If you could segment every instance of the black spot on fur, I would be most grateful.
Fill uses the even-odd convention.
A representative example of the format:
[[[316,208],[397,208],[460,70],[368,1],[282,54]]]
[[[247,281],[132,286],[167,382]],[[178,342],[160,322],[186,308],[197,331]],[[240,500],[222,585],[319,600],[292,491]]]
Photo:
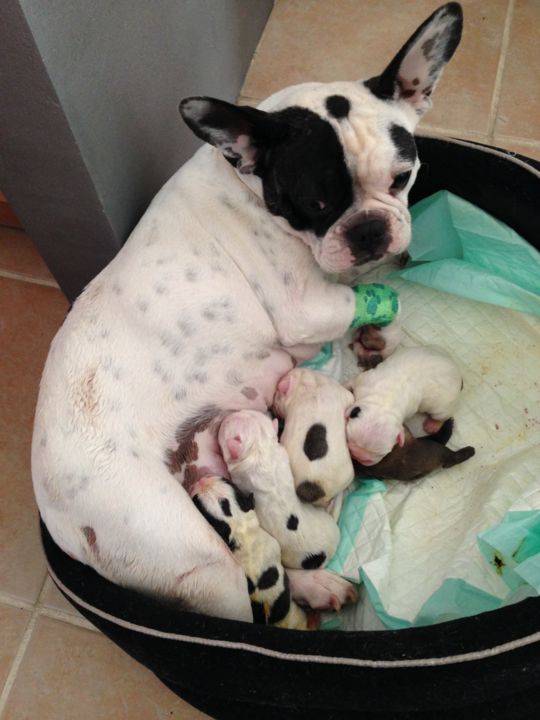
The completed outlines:
[[[331,95],[326,100],[326,107],[329,115],[337,119],[345,118],[349,114],[350,108],[350,101],[345,97],[341,95]]]
[[[271,566],[264,571],[261,575],[257,583],[257,587],[261,590],[264,590],[273,587],[277,582],[279,578],[279,572],[276,566]]]
[[[256,601],[252,601],[251,605],[253,616],[253,622],[257,624],[266,624],[266,617],[265,613],[264,604]]]
[[[398,151],[399,158],[405,161],[413,162],[417,156],[417,150],[413,135],[402,126],[394,123],[390,127],[390,132],[392,140]]]
[[[194,495],[192,499],[194,504],[202,515],[229,547],[232,551],[238,547],[235,539],[230,537],[231,533],[231,528],[226,522],[211,515],[206,509],[198,495]]]
[[[314,502],[319,499],[323,497],[325,493],[319,485],[311,481],[303,481],[296,489],[296,494],[302,501],[310,503]]]
[[[311,554],[306,556],[302,562],[302,567],[305,569],[314,569],[318,568],[322,566],[326,560],[326,553],[321,552],[315,555]]]
[[[252,580],[248,577],[246,575],[248,594],[250,595],[255,591],[256,587]]]
[[[240,509],[244,512],[248,512],[254,510],[255,506],[254,497],[253,493],[245,494],[240,491],[238,487],[227,478],[220,478],[232,487],[235,497],[235,499]]]
[[[310,461],[325,457],[328,451],[328,444],[326,438],[327,431],[325,426],[320,423],[315,423],[310,428],[306,434],[303,450],[305,454]]]
[[[293,514],[291,514],[288,519],[287,522],[287,529],[294,531],[298,529],[299,520],[297,516]]]
[[[271,610],[268,623],[273,624],[283,619],[289,611],[291,602],[290,590],[286,587],[274,603]]]
[[[231,512],[229,500],[225,498],[221,498],[219,501],[219,504],[225,516],[232,517],[232,512]]]

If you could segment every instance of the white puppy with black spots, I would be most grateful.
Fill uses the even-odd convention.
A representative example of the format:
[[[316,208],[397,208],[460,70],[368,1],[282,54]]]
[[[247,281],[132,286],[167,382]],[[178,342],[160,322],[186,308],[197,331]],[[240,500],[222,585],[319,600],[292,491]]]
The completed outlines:
[[[342,337],[357,318],[357,293],[342,280],[370,267],[371,263],[407,250],[411,231],[406,197],[420,167],[412,132],[431,102],[430,95],[460,39],[462,19],[459,5],[451,3],[437,10],[414,34],[382,74],[365,82],[308,83],[285,89],[268,98],[259,109],[235,106],[212,98],[188,98],[181,103],[182,118],[206,144],[163,187],[117,255],[77,299],[52,344],[41,381],[32,445],[32,475],[39,511],[54,541],[67,553],[115,583],[172,599],[194,611],[241,620],[253,618],[244,572],[231,551],[191,503],[188,487],[203,477],[227,473],[217,442],[217,430],[225,414],[242,409],[265,411],[272,402],[278,380],[300,360],[316,355],[322,343]],[[338,594],[343,602],[350,593],[346,581],[330,590],[325,570],[302,570],[290,589],[313,604]],[[366,333],[359,329],[358,353],[369,358],[376,343],[378,354],[389,355],[400,336],[392,322],[363,343]]]
[[[295,368],[282,378],[278,384],[272,408],[275,414],[286,421],[279,441],[287,450],[297,494],[301,500],[319,505],[325,505],[353,481],[354,471],[347,443],[345,428],[345,414],[355,400],[352,393],[335,380],[320,373],[306,368]]]
[[[453,415],[463,383],[460,368],[448,353],[441,348],[426,346],[399,349],[375,368],[361,373],[348,384],[354,395],[354,405],[349,409],[346,431],[349,448],[353,458],[364,465],[375,465],[397,444],[403,447],[405,441],[404,421],[418,413],[425,413],[429,416],[423,422],[424,430],[429,433],[436,433],[445,421]]]
[[[339,541],[339,530],[333,518],[321,508],[317,508],[300,501],[295,492],[294,482],[286,449],[279,442],[277,436],[277,423],[262,413],[250,410],[233,413],[226,417],[220,427],[218,438],[232,481],[245,493],[253,493],[258,518],[261,526],[280,542],[282,563],[288,568],[320,568],[333,556]]]
[[[261,527],[255,511],[253,496],[241,493],[231,482],[219,477],[205,477],[195,483],[191,490],[192,499],[199,510],[229,547],[246,574],[254,621],[261,624],[270,624],[289,629],[308,629],[308,618],[305,612],[291,599],[289,581],[281,562],[281,550],[278,541]]]

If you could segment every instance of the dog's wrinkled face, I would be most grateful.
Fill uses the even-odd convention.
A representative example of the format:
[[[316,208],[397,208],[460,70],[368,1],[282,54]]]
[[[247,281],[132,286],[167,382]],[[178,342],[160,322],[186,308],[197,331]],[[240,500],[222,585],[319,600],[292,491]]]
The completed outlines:
[[[185,121],[198,136],[218,147],[242,175],[251,176],[245,180],[263,199],[268,209],[288,231],[300,237],[309,246],[322,269],[331,273],[341,273],[406,249],[410,240],[410,218],[407,208],[407,196],[418,172],[419,164],[413,134],[416,124],[431,105],[431,94],[460,40],[462,23],[461,7],[456,3],[447,3],[421,25],[380,76],[361,82],[308,83],[287,88],[269,97],[258,108],[238,107],[210,98],[186,98],[179,108]]]

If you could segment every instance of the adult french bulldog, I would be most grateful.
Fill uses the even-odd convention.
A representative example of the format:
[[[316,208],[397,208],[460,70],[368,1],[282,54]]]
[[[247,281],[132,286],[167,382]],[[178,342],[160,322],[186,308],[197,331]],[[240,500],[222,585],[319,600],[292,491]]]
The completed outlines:
[[[322,343],[345,335],[355,314],[354,290],[335,276],[350,277],[374,261],[406,250],[411,235],[406,198],[419,166],[412,132],[431,103],[431,94],[460,39],[463,13],[456,2],[437,9],[417,30],[380,76],[361,82],[309,83],[287,88],[264,101],[259,109],[235,106],[210,98],[187,98],[179,108],[188,126],[207,143],[162,188],[115,259],[84,289],[52,343],[41,382],[32,447],[32,474],[39,510],[53,538],[64,551],[116,583],[177,600],[180,606],[221,617],[253,620],[245,576],[227,546],[196,509],[185,488],[202,477],[227,473],[215,439],[221,419],[230,411],[248,409],[267,410],[279,380],[299,360],[313,356]],[[336,607],[350,595],[348,583],[323,570],[297,570],[290,574],[292,597],[316,607]],[[364,352],[390,353],[400,339],[395,322],[380,331],[372,326],[356,345]]]

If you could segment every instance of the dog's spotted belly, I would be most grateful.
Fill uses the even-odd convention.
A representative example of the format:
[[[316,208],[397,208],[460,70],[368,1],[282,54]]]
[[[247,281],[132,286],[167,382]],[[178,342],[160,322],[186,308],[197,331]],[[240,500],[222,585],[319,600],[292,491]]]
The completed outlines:
[[[178,425],[173,442],[166,448],[165,461],[170,472],[183,486],[189,492],[194,483],[206,476],[229,477],[216,436],[221,422],[228,413],[243,409],[250,409],[265,412],[271,404],[278,382],[293,366],[293,359],[285,350],[277,348],[271,350],[264,348],[256,349],[252,347],[241,354],[244,365],[229,369],[228,374],[233,383],[222,388],[213,388],[213,396],[216,402],[211,402],[212,394],[208,396],[209,401]]]

